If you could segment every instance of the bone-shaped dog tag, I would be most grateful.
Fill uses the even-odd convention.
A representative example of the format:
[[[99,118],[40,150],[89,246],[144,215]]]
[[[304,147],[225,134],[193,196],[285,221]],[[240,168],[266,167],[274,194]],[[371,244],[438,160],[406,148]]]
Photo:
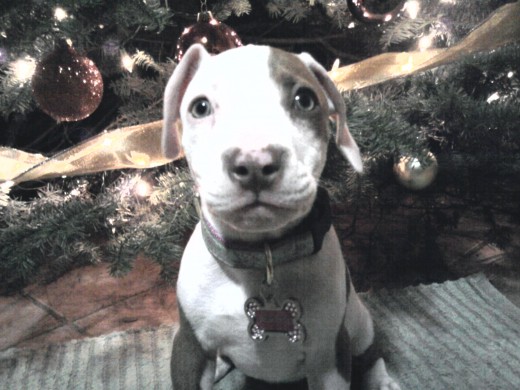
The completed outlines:
[[[258,298],[249,298],[245,304],[245,312],[250,321],[248,331],[251,338],[256,341],[261,341],[266,340],[271,333],[285,333],[290,343],[302,342],[305,338],[305,330],[303,326],[299,321],[302,314],[301,308],[298,302],[293,299],[288,299],[279,307],[272,299],[265,302]]]

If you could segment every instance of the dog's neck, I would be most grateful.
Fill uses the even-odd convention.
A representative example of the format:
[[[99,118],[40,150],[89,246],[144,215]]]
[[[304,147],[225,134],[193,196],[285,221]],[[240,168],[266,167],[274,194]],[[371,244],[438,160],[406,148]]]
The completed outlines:
[[[207,248],[214,257],[232,267],[245,268],[262,268],[264,265],[266,245],[272,253],[274,264],[278,264],[295,260],[316,253],[321,249],[324,237],[331,227],[331,214],[328,193],[323,189],[319,189],[317,197],[311,210],[298,224],[287,230],[281,235],[264,236],[260,239],[250,241],[239,239],[230,239],[229,236],[224,236],[219,228],[213,225],[213,222],[204,217],[202,219],[202,234]]]

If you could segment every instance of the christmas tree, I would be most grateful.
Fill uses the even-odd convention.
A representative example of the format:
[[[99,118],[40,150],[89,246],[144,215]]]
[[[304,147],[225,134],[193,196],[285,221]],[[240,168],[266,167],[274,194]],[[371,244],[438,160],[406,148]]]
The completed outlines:
[[[71,268],[90,263],[109,262],[115,275],[129,271],[138,252],[163,265],[163,277],[173,281],[186,238],[198,219],[190,176],[182,159],[169,164],[145,152],[158,145],[146,137],[161,119],[163,89],[182,52],[177,45],[197,42],[204,34],[184,29],[209,20],[226,24],[236,37],[227,41],[228,49],[239,44],[268,44],[296,53],[307,51],[333,73],[365,60],[375,62],[376,56],[412,52],[432,58],[458,46],[458,54],[422,71],[415,63],[401,63],[402,75],[382,67],[367,85],[344,87],[348,124],[362,151],[367,172],[362,177],[353,173],[332,146],[322,184],[332,193],[345,248],[358,255],[353,270],[357,283],[366,288],[380,281],[399,283],[438,280],[453,271],[442,252],[443,244],[468,220],[481,221],[471,237],[477,244],[461,254],[470,258],[481,246],[492,245],[500,253],[518,253],[518,244],[511,236],[519,221],[520,124],[520,48],[510,25],[519,19],[518,3],[508,10],[507,21],[492,27],[506,36],[502,41],[494,35],[475,43],[465,38],[512,1],[488,0],[331,1],[319,0],[148,1],[130,0],[34,1],[18,2],[7,0],[0,7],[0,151],[5,163],[0,195],[0,280],[5,292],[34,281],[54,279]],[[117,129],[130,130],[136,139],[124,135],[125,147],[121,152],[129,163],[112,157],[108,166],[105,160],[116,144]],[[383,277],[366,278],[383,266]],[[87,148],[89,143],[105,146],[97,152]],[[221,50],[216,40],[211,48]],[[385,74],[385,82],[374,81]]]

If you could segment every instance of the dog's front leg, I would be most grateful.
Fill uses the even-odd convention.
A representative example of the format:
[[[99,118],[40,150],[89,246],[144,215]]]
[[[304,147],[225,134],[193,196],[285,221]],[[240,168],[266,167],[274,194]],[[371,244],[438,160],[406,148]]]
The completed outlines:
[[[321,373],[317,376],[308,376],[307,378],[308,386],[309,390],[346,390],[350,389],[350,382],[343,376],[340,373],[336,368],[332,368],[327,372]]]
[[[202,347],[195,334],[190,324],[187,320],[181,308],[179,306],[180,320],[180,327],[174,338],[171,362],[171,376],[174,390],[192,390],[196,389],[207,390],[211,390],[213,386],[215,374],[215,362]]]
[[[320,359],[317,363],[316,369],[310,370],[307,378],[309,390],[343,390],[350,389],[352,366],[351,343],[347,328],[343,325],[337,335],[334,349],[331,348],[329,351],[334,351],[334,354],[330,354],[325,358]],[[322,366],[326,363],[326,367]]]

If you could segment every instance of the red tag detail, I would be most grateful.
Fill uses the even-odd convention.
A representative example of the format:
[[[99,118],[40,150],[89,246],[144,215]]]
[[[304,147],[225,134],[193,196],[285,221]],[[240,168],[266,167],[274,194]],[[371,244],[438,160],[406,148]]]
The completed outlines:
[[[267,332],[283,332],[285,333],[293,330],[295,326],[293,319],[288,311],[282,310],[267,310],[261,309],[256,312],[255,321],[256,325]]]

